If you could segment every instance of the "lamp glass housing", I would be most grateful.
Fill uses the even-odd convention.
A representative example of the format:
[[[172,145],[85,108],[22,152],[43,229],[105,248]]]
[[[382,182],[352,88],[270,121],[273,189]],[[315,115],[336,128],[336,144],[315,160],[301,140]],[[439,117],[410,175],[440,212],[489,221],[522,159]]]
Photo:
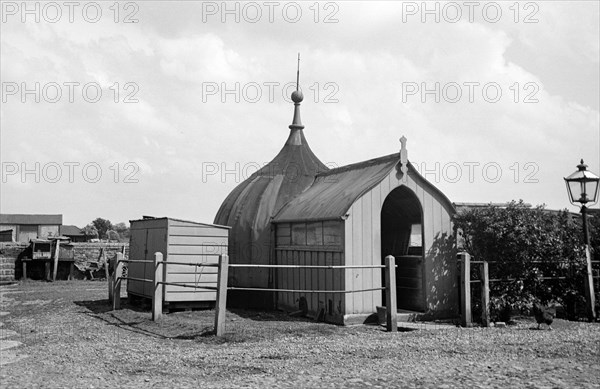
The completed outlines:
[[[583,204],[594,203],[598,201],[599,185],[600,178],[592,172],[586,170],[587,166],[582,161],[580,165],[578,165],[578,170],[569,176],[564,178],[566,183],[570,201],[573,204],[578,203]]]

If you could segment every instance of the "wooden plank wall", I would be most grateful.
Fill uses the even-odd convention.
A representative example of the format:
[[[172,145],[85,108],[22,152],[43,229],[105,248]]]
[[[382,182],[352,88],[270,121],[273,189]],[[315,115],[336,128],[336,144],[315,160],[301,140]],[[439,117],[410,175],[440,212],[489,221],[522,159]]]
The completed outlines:
[[[154,252],[161,252],[165,260],[174,262],[193,263],[218,263],[219,255],[228,253],[228,229],[172,219],[161,219],[137,221],[132,223],[130,246],[130,259],[154,260]],[[216,291],[201,288],[207,286],[216,287],[217,267],[199,267],[184,265],[165,265],[163,269],[163,278],[166,282],[170,282],[195,286],[196,289],[186,287],[169,285],[163,286],[164,302],[205,301],[216,301]],[[128,267],[129,275],[136,278],[154,279],[154,265],[150,263],[129,263]],[[153,297],[153,284],[149,282],[128,281],[128,293],[149,298]]]
[[[276,225],[276,263],[280,265],[343,265],[344,261],[343,246],[343,221],[324,221],[301,223],[282,223]],[[316,290],[343,290],[344,286],[343,279],[344,273],[343,269],[277,269],[276,274],[276,288],[287,289]],[[278,302],[278,308],[295,311],[300,309],[299,301],[302,296],[307,300],[309,313],[316,316],[323,307],[325,311],[325,320],[333,322],[341,322],[343,314],[343,295],[338,293],[292,293],[282,292],[277,294]]]
[[[165,255],[167,246],[167,219],[157,219],[155,220],[145,220],[140,222],[136,221],[132,222],[131,228],[130,247],[130,254],[129,259],[134,260],[154,260],[154,253],[158,251]],[[143,279],[154,279],[154,265],[149,263],[128,263],[128,276]],[[127,292],[152,299],[153,291],[153,286],[151,283],[138,281],[129,281],[127,284]]]
[[[345,256],[347,265],[360,264],[382,265],[386,253],[381,253],[381,209],[386,198],[393,189],[404,184],[415,193],[423,207],[423,229],[425,258],[426,300],[427,308],[441,313],[454,311],[456,306],[456,270],[454,264],[455,254],[446,244],[443,238],[452,237],[451,210],[441,204],[445,201],[420,178],[409,173],[406,183],[402,183],[396,176],[397,172],[394,168],[379,184],[359,198],[350,208],[348,218],[345,223]],[[382,294],[378,292],[366,292],[362,293],[347,294],[345,300],[346,314],[362,314],[375,312],[377,306],[382,304]],[[347,289],[364,289],[382,286],[381,272],[368,269],[347,269],[344,277]]]
[[[168,261],[188,263],[202,263],[217,264],[220,254],[228,254],[228,230],[222,228],[169,219],[168,254]],[[195,286],[195,289],[179,286],[165,285],[164,292],[164,298],[166,302],[196,301],[216,301],[216,291],[202,288],[202,286],[217,287],[217,267],[201,267],[182,265],[167,265],[164,274],[165,281]]]

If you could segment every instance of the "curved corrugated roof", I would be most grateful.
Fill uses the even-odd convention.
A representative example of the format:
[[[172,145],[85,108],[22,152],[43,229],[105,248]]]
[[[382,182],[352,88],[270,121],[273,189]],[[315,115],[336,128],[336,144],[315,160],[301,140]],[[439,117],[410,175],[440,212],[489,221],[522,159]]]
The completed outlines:
[[[309,187],[314,181],[316,174],[329,170],[314,154],[307,143],[299,117],[299,101],[297,101],[293,124],[289,126],[290,130],[289,136],[282,149],[273,160],[236,187],[227,197],[222,204],[214,220],[215,224],[230,226],[230,257],[232,263],[261,264],[268,264],[271,244],[270,237],[270,226],[272,217],[287,203]],[[268,285],[268,269],[239,269],[233,268],[230,272],[230,281],[233,286],[264,287]],[[248,304],[257,304],[254,300]]]
[[[321,172],[329,170],[314,154],[308,145],[301,129],[292,129],[288,138],[283,148],[273,160],[236,187],[228,196],[222,204],[215,218],[214,223],[234,227],[238,220],[248,221],[257,218],[269,220],[281,207],[312,184],[316,175]]]
[[[390,155],[330,170],[317,176],[313,185],[285,206],[274,218],[274,222],[279,222],[303,220],[323,220],[339,218],[346,214],[353,202],[380,182],[400,160],[399,153]]]
[[[400,153],[390,155],[330,170],[317,176],[313,185],[290,202],[277,213],[272,222],[276,223],[298,221],[309,221],[339,219],[345,215],[355,201],[382,181],[400,161]],[[452,204],[445,195],[418,173],[408,161],[409,174],[418,180],[422,185],[426,185],[439,194],[446,202],[445,207],[453,208]]]

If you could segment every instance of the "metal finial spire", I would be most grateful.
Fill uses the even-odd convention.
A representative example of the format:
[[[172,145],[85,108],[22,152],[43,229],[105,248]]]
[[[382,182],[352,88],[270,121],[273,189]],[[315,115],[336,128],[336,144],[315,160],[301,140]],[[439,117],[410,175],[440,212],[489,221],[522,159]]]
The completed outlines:
[[[295,105],[294,110],[294,115],[292,124],[288,127],[292,130],[303,129],[304,127],[301,122],[300,115],[300,104],[303,100],[303,94],[299,88],[299,72],[300,58],[300,54],[298,53],[297,81],[296,90],[291,94],[291,98]]]
[[[300,58],[300,53],[298,53],[298,57],[297,72],[297,82],[296,89],[298,92],[299,88],[299,74]]]

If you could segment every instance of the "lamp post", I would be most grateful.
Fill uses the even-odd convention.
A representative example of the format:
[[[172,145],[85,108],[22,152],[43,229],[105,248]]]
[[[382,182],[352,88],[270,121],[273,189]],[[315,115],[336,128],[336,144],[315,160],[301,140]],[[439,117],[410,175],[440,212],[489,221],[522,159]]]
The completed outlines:
[[[578,170],[564,179],[565,180],[571,204],[580,203],[581,209],[583,228],[587,270],[586,283],[586,291],[588,302],[588,315],[591,321],[596,319],[594,289],[590,248],[590,239],[588,230],[587,215],[587,208],[586,204],[593,205],[598,199],[600,177],[593,173],[587,170],[587,166],[582,159],[579,165],[577,165]]]

